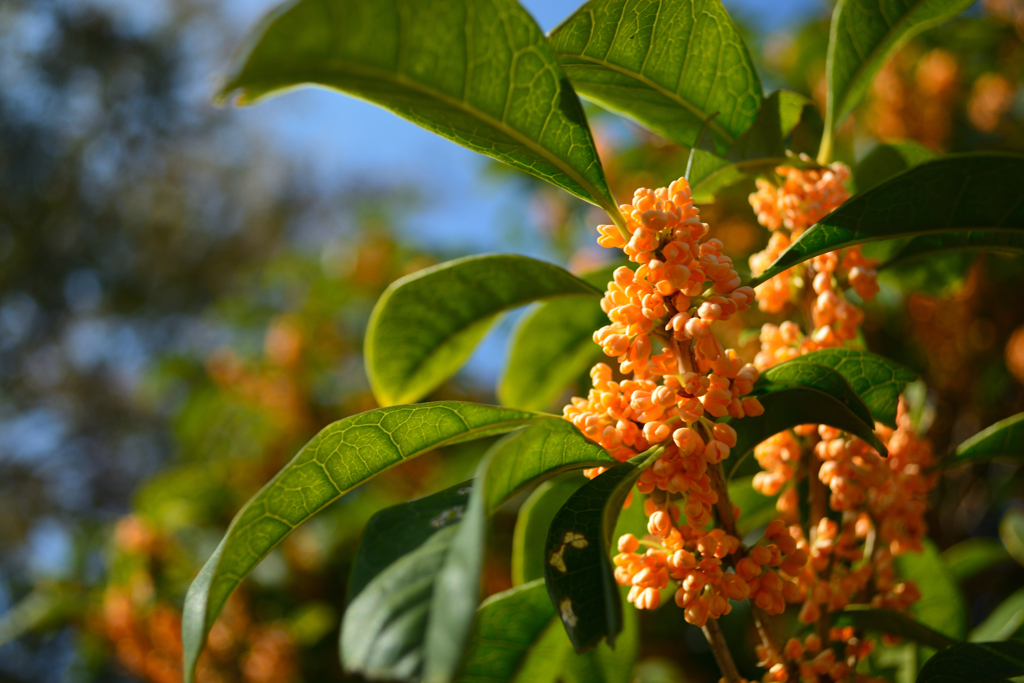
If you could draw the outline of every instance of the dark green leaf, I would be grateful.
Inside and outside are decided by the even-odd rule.
[[[935,235],[924,235],[912,238],[883,263],[881,268],[889,268],[924,258],[931,258],[938,254],[970,251],[1013,254],[1024,254],[1024,233],[996,231],[976,231],[972,232]]]
[[[462,258],[420,271],[392,283],[378,301],[371,315],[366,336],[366,366],[372,389],[379,403],[389,405],[414,402],[426,395],[459,369],[502,311],[542,299],[560,296],[601,296],[598,290],[555,265],[518,255],[489,255]]]
[[[779,514],[776,509],[777,496],[765,496],[753,489],[753,476],[748,476],[735,479],[728,483],[728,491],[731,502],[740,508],[741,515],[737,521],[737,528],[740,534],[744,535],[758,528],[766,525]]]
[[[992,612],[981,624],[971,631],[969,639],[974,642],[1001,641],[1007,640],[1015,635],[1024,624],[1024,587],[1012,594],[998,606]]]
[[[1008,679],[1024,675],[1024,642],[1008,641],[993,643],[961,643],[946,649],[932,657],[922,668],[917,678],[917,683],[1002,683]]]
[[[608,323],[607,316],[601,308],[599,300],[589,301],[578,298],[558,298],[540,304],[521,319],[511,339],[509,357],[498,388],[499,401],[504,405],[531,410],[546,410],[559,397],[570,384],[584,374],[586,370],[605,356],[593,339],[594,332]],[[582,280],[602,290],[613,277],[614,266],[580,276]]]
[[[221,543],[189,588],[183,614],[183,642],[186,680],[192,682],[196,664],[207,634],[229,596],[245,576],[279,543],[299,525],[353,488],[391,467],[437,447],[507,432],[533,421],[554,418],[515,410],[457,402],[438,403],[376,409],[338,421],[322,430],[237,514]]]
[[[242,102],[253,102],[272,94],[306,84],[327,86],[373,102],[435,133],[543,179],[601,207],[617,218],[620,214],[608,188],[582,107],[536,23],[515,0],[300,0],[275,11],[254,31],[222,88],[222,98],[240,88]]]
[[[955,580],[946,568],[934,544],[930,540],[924,539],[922,553],[909,552],[896,558],[897,571],[902,577],[913,580],[921,591],[922,599],[910,607],[910,612],[918,622],[955,640],[962,640],[966,637],[967,619],[966,605]]]
[[[658,448],[637,456],[610,469],[581,487],[566,503],[552,521],[545,547],[545,578],[549,595],[577,652],[582,652],[595,646],[605,636],[613,648],[615,637],[622,629],[622,606],[609,555],[611,539],[622,505],[640,474],[655,460],[662,449]]]
[[[762,378],[755,387],[754,394],[771,392],[787,387],[804,387],[817,390],[830,395],[851,411],[873,430],[874,420],[868,407],[851,387],[842,374],[828,366],[803,357],[782,363],[767,370],[762,374]]]
[[[653,4],[644,0],[591,0],[551,33],[552,48],[579,93],[612,110],[628,116],[644,126],[687,147],[693,146],[704,120],[718,112],[709,129],[720,150],[724,150],[754,122],[762,97],[761,85],[748,52],[736,28],[719,0],[665,0]]]
[[[858,628],[880,633],[894,635],[931,648],[940,649],[954,645],[958,642],[920,623],[903,613],[885,609],[874,609],[867,606],[854,605],[847,608],[835,616],[835,624],[843,626],[850,624]]]
[[[349,582],[348,596],[349,602],[380,572],[399,558],[419,546],[441,529],[462,519],[472,487],[472,481],[467,481],[432,495],[381,510],[374,515],[365,526],[362,540],[355,558]]]
[[[1019,413],[994,424],[963,442],[944,463],[948,466],[965,462],[974,462],[987,460],[998,457],[1010,457],[1020,459],[1024,454],[1024,413]]]
[[[899,46],[921,32],[951,19],[968,7],[974,0],[889,0],[880,3],[876,0],[840,0],[833,12],[826,66],[827,90],[826,131],[835,130],[863,97],[878,70],[884,65]]]
[[[867,406],[874,420],[895,428],[899,396],[906,384],[915,380],[916,376],[913,372],[900,365],[881,356],[863,350],[834,348],[815,351],[797,358],[789,362],[810,362],[830,367],[841,375]]]
[[[555,515],[565,503],[587,480],[579,472],[557,480],[542,483],[523,504],[519,510],[513,535],[511,570],[513,585],[520,585],[544,578],[545,544],[550,524]],[[545,591],[544,601],[550,604]]]
[[[1024,567],[1024,509],[1014,508],[1009,510],[1004,514],[999,527],[1000,538],[1009,554],[1020,564]]]
[[[952,576],[958,583],[970,578],[979,573],[1011,559],[1010,555],[999,541],[993,539],[979,538],[972,538],[961,542],[943,551],[942,560]]]
[[[915,141],[896,141],[877,145],[860,161],[852,168],[852,183],[857,193],[864,192],[878,185],[892,177],[937,156],[934,152]]]
[[[771,266],[747,284],[755,286],[804,261],[827,252],[871,241],[909,237],[926,234],[985,231],[1024,231],[1024,156],[998,153],[975,153],[960,155],[950,155],[924,163],[852,198],[806,231]]]

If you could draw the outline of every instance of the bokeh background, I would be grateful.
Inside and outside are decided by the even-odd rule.
[[[550,187],[445,141],[369,104],[323,90],[302,89],[251,108],[217,108],[210,98],[235,46],[273,0],[8,0],[0,6],[0,681],[180,681],[180,607],[186,588],[237,509],[322,426],[372,406],[359,348],[369,311],[384,287],[396,278],[445,259],[472,253],[516,252],[550,260],[582,272],[610,257],[592,243],[601,213]],[[889,275],[865,325],[868,348],[906,363],[925,380],[911,389],[916,415],[940,453],[997,420],[1024,409],[1024,279],[1021,259],[952,255]],[[204,683],[344,680],[335,653],[347,573],[366,519],[383,507],[468,479],[481,445],[424,456],[349,494],[298,532],[260,566],[212,632]],[[940,152],[1024,149],[1024,1],[985,0],[958,19],[909,43],[879,75],[865,103],[842,130],[838,156],[852,164],[881,140],[908,139]],[[768,92],[783,87],[823,100],[829,4],[818,0],[724,0],[746,37]],[[969,537],[995,538],[1001,513],[1024,500],[1021,469],[995,463],[946,474],[935,496],[931,532],[943,549]],[[661,186],[683,173],[686,152],[588,104],[591,121],[615,193],[628,198],[636,186]],[[716,680],[705,647],[679,620],[645,639],[644,680]],[[492,401],[514,315],[503,321],[469,362],[435,397]],[[750,187],[740,185],[702,213],[739,263],[768,240],[745,204]],[[1022,568],[1009,561],[965,585],[974,622],[983,619],[1008,589],[1024,583]],[[485,581],[489,593],[509,587],[507,559],[514,509],[497,521]],[[524,0],[545,31],[572,13],[576,3],[564,0]],[[752,358],[760,318],[753,315],[733,341]]]

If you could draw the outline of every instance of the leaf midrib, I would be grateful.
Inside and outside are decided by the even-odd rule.
[[[316,84],[318,81],[307,79],[308,74],[325,74],[329,76],[350,73],[357,76],[377,79],[407,88],[471,115],[511,138],[550,163],[575,181],[583,190],[591,195],[590,199],[612,216],[617,209],[611,196],[605,198],[603,193],[562,159],[552,154],[548,150],[506,123],[461,100],[411,79],[398,72],[378,69],[348,62],[341,62],[341,68],[289,70],[274,72],[273,77],[264,77],[241,84],[238,79],[224,88],[226,92],[236,87],[249,88],[256,87],[263,94],[279,88],[279,82],[303,82]],[[379,104],[357,93],[348,93],[375,104]],[[333,60],[322,60],[328,64],[338,64]],[[262,88],[261,84],[267,84],[266,90]]]
[[[628,70],[613,63],[584,55],[555,52],[556,58],[569,58],[589,62],[626,76],[643,84],[670,100],[683,107],[702,120],[706,120],[709,114],[692,103],[651,80],[642,74]],[[707,122],[709,128],[713,130],[730,146],[736,138],[714,119]]]

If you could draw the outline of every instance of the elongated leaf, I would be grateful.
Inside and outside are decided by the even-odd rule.
[[[1008,679],[1024,675],[1024,642],[1008,641],[992,643],[961,643],[946,649],[932,657],[922,668],[917,678],[917,683],[1003,683]]]
[[[924,163],[852,198],[806,231],[763,272],[747,284],[755,286],[806,260],[827,252],[871,241],[909,237],[926,234],[985,231],[1024,231],[1024,156],[996,153],[975,153],[960,155],[950,155]]]
[[[770,368],[763,373],[763,379],[755,388],[754,394],[776,391],[784,387],[805,387],[818,390],[831,396],[856,415],[865,425],[874,426],[874,420],[867,406],[839,372],[827,366],[805,358],[791,360]]]
[[[387,469],[430,450],[449,444],[507,432],[535,420],[552,418],[520,411],[458,402],[439,403],[376,409],[338,421],[327,427],[311,440],[236,516],[221,543],[190,586],[185,603],[182,628],[186,681],[193,681],[195,666],[209,630],[229,596],[245,576],[279,543],[299,525],[351,489]]]
[[[382,405],[410,403],[420,399],[438,386],[462,365],[502,311],[542,299],[566,295],[600,297],[598,290],[555,265],[518,255],[489,255],[462,258],[420,271],[394,282],[381,297],[371,314],[366,337],[366,369],[375,396]]]
[[[363,532],[363,538],[354,561],[348,592],[350,602],[377,575],[396,560],[419,546],[441,529],[461,520],[465,512],[472,486],[472,481],[467,481],[432,495],[381,510],[370,519]]]
[[[899,396],[906,384],[916,379],[915,373],[892,361],[876,354],[861,350],[836,348],[815,351],[797,358],[789,362],[810,362],[830,367],[841,375],[869,409],[874,420],[895,428]]]
[[[523,316],[511,338],[509,356],[497,392],[501,404],[522,409],[545,410],[574,381],[584,374],[587,369],[604,357],[603,351],[593,340],[594,331],[608,324],[607,316],[601,308],[599,300],[589,301],[578,298],[558,298],[541,303],[532,311]],[[615,267],[607,267],[581,276],[581,279],[599,289],[603,289],[612,278]]]
[[[709,130],[722,151],[755,120],[762,97],[761,85],[748,52],[736,28],[719,0],[665,0],[655,3],[639,0],[590,0],[550,34],[552,48],[579,93],[682,145],[693,146],[702,124],[712,113],[719,112]]]
[[[846,608],[835,617],[837,625],[851,624],[857,627],[879,633],[895,635],[915,643],[933,648],[940,649],[954,645],[958,642],[920,623],[903,613],[885,609],[875,609],[865,606],[855,605]]]
[[[945,234],[941,235],[924,235],[912,238],[883,263],[881,268],[888,268],[902,265],[909,262],[952,252],[961,253],[967,251],[1013,254],[1024,254],[1024,232],[1020,233],[995,231],[977,231],[973,232]]]
[[[776,508],[777,496],[765,496],[754,490],[753,485],[753,476],[736,478],[728,484],[728,491],[731,502],[739,508],[741,513],[737,522],[737,528],[740,534],[744,535],[759,527],[767,525],[774,518],[778,515]]]
[[[1007,511],[1000,522],[999,531],[1000,538],[1009,554],[1020,564],[1024,567],[1024,509],[1014,508]]]
[[[1021,458],[1024,454],[1024,413],[1019,413],[996,423],[960,444],[944,464],[953,465],[965,462],[977,462],[999,457]]]
[[[558,511],[567,501],[587,480],[580,473],[554,481],[549,481],[540,485],[521,506],[517,518],[513,536],[511,567],[513,585],[520,585],[544,578],[545,544],[550,523]],[[550,604],[545,591],[544,601]]]
[[[971,0],[840,0],[833,12],[826,66],[827,90],[826,131],[837,128],[863,97],[878,70],[884,65],[899,46],[923,31],[951,19],[972,4]]]
[[[1024,625],[1024,587],[1012,594],[998,606],[992,612],[981,624],[970,632],[969,641],[976,642],[1004,641],[1014,636]]]
[[[852,168],[852,183],[856,193],[864,192],[880,184],[888,179],[937,156],[935,152],[915,141],[907,140],[879,144]]]
[[[922,595],[921,599],[910,608],[910,612],[918,622],[955,640],[962,640],[966,637],[967,617],[965,601],[954,579],[942,562],[939,552],[930,540],[924,539],[922,553],[909,552],[896,558],[898,573],[905,578],[915,581]]]
[[[306,84],[327,86],[373,102],[435,133],[543,179],[606,209],[614,218],[620,215],[609,191],[582,107],[536,23],[515,0],[300,0],[275,11],[254,31],[223,86],[222,97],[241,89],[241,102],[254,102],[278,92]]]
[[[963,541],[943,551],[942,560],[952,576],[958,583],[966,580],[981,572],[1010,560],[1010,555],[998,540],[983,538],[971,538]]]
[[[661,449],[654,449],[610,469],[581,487],[566,503],[552,521],[545,547],[545,577],[548,593],[576,651],[583,652],[593,647],[606,637],[610,646],[614,647],[616,635],[622,630],[622,606],[609,555],[610,541],[623,503],[639,476],[657,457]]]
[[[782,388],[757,396],[766,410],[762,415],[755,417],[748,416],[738,420],[727,420],[737,432],[737,444],[732,450],[726,467],[731,467],[729,479],[752,474],[757,471],[756,462],[749,458],[756,446],[773,435],[802,424],[825,424],[848,432],[865,440],[884,457],[888,453],[867,424],[840,401],[828,394],[812,388],[794,386]]]

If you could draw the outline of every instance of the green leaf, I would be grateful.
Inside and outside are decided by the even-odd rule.
[[[515,410],[458,402],[440,402],[427,404],[376,409],[335,422],[322,430],[237,514],[221,543],[190,586],[185,602],[182,631],[186,681],[194,680],[195,666],[209,630],[229,596],[245,576],[279,543],[299,525],[355,487],[387,469],[435,448],[450,444],[508,432],[532,421],[554,418]]]
[[[852,184],[857,193],[866,191],[880,184],[888,179],[937,156],[935,152],[915,141],[907,140],[886,143],[877,145],[852,168]]]
[[[776,508],[777,496],[765,496],[756,491],[753,487],[753,476],[736,478],[728,483],[729,498],[732,503],[740,508],[741,514],[737,522],[737,529],[742,536],[760,527],[765,526],[778,515]]]
[[[999,457],[1010,457],[1018,459],[1024,456],[1024,413],[1019,413],[994,424],[965,441],[956,448],[951,457],[946,459],[944,465],[949,466],[966,462],[977,462]]]
[[[915,380],[917,375],[905,367],[881,356],[863,350],[834,348],[820,350],[795,358],[792,362],[810,362],[826,366],[838,372],[867,406],[874,420],[895,428],[899,396],[906,384]]]
[[[755,120],[762,97],[761,84],[740,34],[719,0],[665,0],[655,3],[638,0],[590,0],[550,34],[551,46],[579,94],[628,117],[655,132],[688,147],[694,145],[703,122],[712,114],[719,113],[709,128],[718,148],[723,151]]]
[[[608,324],[608,317],[601,308],[599,300],[587,301],[577,298],[559,298],[544,302],[522,317],[511,339],[509,355],[497,392],[500,404],[527,410],[547,410],[570,384],[579,378],[594,364],[604,357],[603,351],[593,340],[594,331]],[[602,290],[613,277],[614,266],[582,275],[581,279]]]
[[[874,420],[869,409],[857,393],[851,387],[842,374],[830,367],[804,358],[798,358],[775,366],[765,371],[754,390],[755,395],[778,390],[782,388],[799,386],[818,390],[831,396],[851,411],[873,430]]]
[[[930,540],[924,539],[922,553],[909,552],[895,559],[899,575],[915,581],[923,597],[909,609],[918,622],[955,640],[962,640],[966,637],[967,617],[965,601],[954,579],[943,563],[936,547]]]
[[[1009,510],[1004,514],[999,527],[999,534],[1003,544],[1010,555],[1020,564],[1024,567],[1024,509],[1014,508]]]
[[[837,128],[863,97],[878,71],[898,48],[915,35],[953,18],[972,4],[971,0],[840,0],[833,11],[826,65],[827,93],[826,118],[826,133]]]
[[[754,287],[806,260],[831,251],[871,241],[909,237],[926,234],[985,231],[1024,231],[1024,156],[998,153],[974,153],[948,156],[924,163],[852,198],[806,231],[763,272],[747,284]]]
[[[1024,254],[1024,233],[980,231],[937,235],[924,235],[912,238],[883,263],[880,268],[885,269],[925,258],[931,258],[938,254],[944,254],[952,252],[961,253],[969,251],[1012,254]]]
[[[605,209],[613,218],[621,216],[609,191],[581,104],[532,17],[514,0],[302,0],[285,5],[268,16],[249,38],[239,58],[234,62],[221,92],[222,99],[238,89],[242,103],[251,103],[282,91],[309,84],[333,88],[377,104],[437,134],[552,183]]]
[[[363,537],[354,561],[348,592],[350,602],[378,574],[402,556],[419,546],[441,529],[462,519],[472,488],[472,480],[419,499],[384,509],[373,515],[364,528]]]
[[[545,553],[544,546],[551,521],[565,503],[587,480],[579,473],[561,479],[542,483],[520,507],[513,534],[511,569],[513,585],[522,585],[544,577]],[[545,602],[550,603],[545,593]]]
[[[978,538],[971,538],[958,543],[942,552],[942,560],[956,582],[964,581],[983,571],[1010,560],[1010,556],[1000,542],[994,539]]]
[[[502,311],[546,298],[569,295],[600,297],[598,290],[555,265],[518,255],[486,255],[457,259],[417,272],[392,283],[380,298],[371,315],[366,336],[366,368],[374,395],[383,406],[417,401],[429,393],[460,368]]]
[[[942,649],[953,645],[958,642],[920,623],[903,613],[887,609],[876,609],[866,606],[854,605],[848,607],[836,615],[834,623],[844,626],[850,624],[858,628],[885,634],[895,635],[915,643],[937,649]]]
[[[616,635],[622,630],[623,618],[621,600],[609,557],[611,538],[624,501],[641,473],[659,456],[663,448],[654,448],[608,470],[581,487],[557,513],[550,527],[545,548],[545,579],[549,595],[577,652],[584,652],[606,637],[610,646],[614,647]]]
[[[1024,675],[1024,642],[1008,641],[997,643],[961,643],[946,649],[932,657],[922,668],[917,678],[917,683],[1002,683],[1008,679]]]
[[[1024,587],[1012,594],[998,606],[992,612],[981,624],[971,631],[969,640],[975,642],[1004,641],[1014,636],[1024,624]]]

